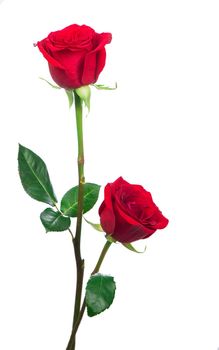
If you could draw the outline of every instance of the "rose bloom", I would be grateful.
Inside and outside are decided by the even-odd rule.
[[[54,81],[61,87],[68,89],[75,89],[85,85],[93,84],[97,81],[98,77],[105,65],[106,56],[105,45],[111,43],[112,35],[109,33],[105,33],[97,34],[91,27],[84,25],[80,26],[76,24],[73,24],[61,30],[50,33],[47,38],[39,41],[36,45],[48,62],[51,75]]]
[[[119,177],[115,182],[106,184],[104,195],[104,200],[99,209],[100,220],[102,228],[105,232],[116,240],[123,243],[128,243],[142,239],[148,238],[151,235],[158,229],[162,229],[166,227],[168,223],[168,219],[164,217],[153,201],[150,192],[146,191],[142,186],[130,184],[121,177]]]

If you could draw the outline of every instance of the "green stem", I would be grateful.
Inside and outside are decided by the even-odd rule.
[[[81,229],[82,225],[83,205],[83,196],[85,179],[84,174],[84,158],[83,135],[83,130],[82,107],[82,102],[79,96],[74,92],[75,98],[75,102],[76,122],[77,128],[78,150],[78,210],[77,217],[76,230],[74,242],[75,255],[76,259],[77,271],[77,280],[76,291],[75,304],[73,326],[76,321],[80,310],[81,302],[81,297],[83,281],[84,265],[84,261],[81,257],[81,249],[80,245],[81,241]]]
[[[76,290],[75,297],[74,312],[72,330],[79,316],[81,305],[81,297],[83,284],[84,268],[84,261],[81,256],[81,229],[82,225],[83,205],[83,198],[85,178],[84,175],[84,158],[83,135],[83,130],[82,107],[82,102],[79,96],[74,91],[75,103],[76,124],[77,128],[78,152],[78,207],[76,229],[75,238],[72,239],[74,248],[76,264],[77,274]],[[69,344],[68,342],[67,350],[75,350],[75,338],[70,337]]]
[[[106,254],[112,243],[113,242],[111,242],[107,240],[102,250],[98,260],[94,269],[91,274],[92,275],[96,274],[97,273],[98,273],[104,259]]]
[[[86,301],[85,296],[83,302],[83,303],[77,319],[74,325],[74,327],[71,335],[70,342],[73,346],[74,347],[69,348],[70,350],[74,350],[75,348],[75,337],[79,326],[83,317],[86,306]],[[102,250],[96,265],[92,273],[90,274],[93,275],[100,271],[99,270],[101,266],[107,252],[112,243],[113,242],[107,241],[104,246]],[[67,349],[68,350],[68,347]]]

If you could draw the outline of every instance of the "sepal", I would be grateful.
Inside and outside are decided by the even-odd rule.
[[[111,235],[107,235],[107,233],[105,236],[108,241],[112,243],[116,243],[117,242]]]
[[[102,227],[101,224],[99,224],[93,223],[88,220],[84,217],[83,217],[86,222],[90,225],[96,230],[100,232],[104,232]]]
[[[61,89],[61,87],[57,85],[55,85],[50,82],[44,78],[42,77],[40,77],[38,78],[44,81],[48,84],[53,88],[56,89]]]
[[[73,90],[69,90],[65,89],[66,94],[68,98],[69,105],[69,109],[72,107],[74,100]]]
[[[136,250],[136,248],[130,243],[122,243],[124,247],[133,252],[138,253],[144,253],[146,250],[146,245],[143,251],[140,251]]]
[[[117,88],[117,84],[116,82],[114,87],[110,87],[102,84],[92,84],[92,87],[93,85],[96,89],[101,90],[116,90]]]
[[[76,94],[77,94],[84,103],[88,110],[89,113],[90,111],[90,104],[91,90],[89,85],[85,86],[83,86],[77,89],[75,89]]]

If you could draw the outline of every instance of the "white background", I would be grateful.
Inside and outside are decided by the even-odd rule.
[[[0,4],[0,148],[1,170],[0,176],[1,212],[0,255],[1,282],[0,293],[0,350],[64,350],[70,334],[72,315],[75,270],[70,236],[66,233],[53,233],[46,235],[39,219],[39,214],[46,206],[28,197],[20,184],[17,169],[17,154],[18,142],[32,149],[45,160],[58,198],[77,182],[76,155],[76,140],[73,110],[69,111],[64,91],[54,90],[40,80],[39,76],[50,79],[47,63],[33,43],[46,37],[48,33],[74,23],[91,25],[97,32],[110,31],[114,40],[107,47],[107,63],[98,83],[112,84],[118,81],[118,89],[112,92],[92,91],[91,112],[85,120],[86,180],[104,185],[122,175],[128,182],[141,184],[153,194],[154,200],[170,221],[169,227],[156,233],[146,241],[135,243],[140,248],[148,247],[146,253],[137,255],[126,250],[119,244],[112,247],[102,267],[102,272],[112,274],[118,283],[114,304],[108,311],[93,319],[85,316],[78,335],[77,350],[93,349],[162,350],[216,350],[219,345],[219,247],[218,224],[219,173],[218,169],[219,65],[219,2],[210,0],[97,1],[49,0],[6,0]],[[83,231],[83,255],[87,262],[86,279],[105,241],[103,236],[84,224]],[[97,223],[97,206],[86,217]]]

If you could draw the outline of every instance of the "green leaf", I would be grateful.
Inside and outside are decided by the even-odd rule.
[[[96,224],[89,221],[84,217],[84,220],[96,230],[100,232],[104,232],[102,228],[101,224]]]
[[[53,88],[57,89],[61,89],[62,88],[58,86],[51,83],[45,79],[41,77],[39,79],[43,80],[44,81],[48,84]]]
[[[69,108],[71,108],[73,104],[74,100],[73,94],[73,90],[68,90],[66,89],[65,91],[67,95],[69,103]]]
[[[92,87],[93,85],[96,89],[101,90],[113,90],[117,89],[117,83],[115,83],[115,87],[109,87],[102,84],[92,84]]]
[[[62,211],[64,215],[72,217],[77,217],[78,203],[78,186],[75,186],[66,193],[63,197],[61,201],[61,211]],[[84,191],[83,202],[83,213],[85,213],[89,211],[95,204],[98,198],[100,189],[100,186],[96,184],[90,183],[85,183],[83,186]]]
[[[56,211],[52,210],[54,209],[48,208],[41,213],[40,217],[41,221],[47,232],[57,231],[57,232],[66,230],[70,227],[71,223],[71,221],[69,217],[67,217],[63,216],[61,212]]]
[[[143,251],[139,251],[135,249],[133,245],[130,243],[122,243],[124,247],[125,247],[131,251],[137,253],[144,253],[146,250],[146,245]]]
[[[114,278],[110,276],[100,274],[96,274],[96,275],[91,276],[87,284],[86,289],[86,294],[85,298],[86,302],[88,316],[92,317],[102,312],[108,308],[109,308],[113,301],[115,294],[116,286],[114,280]]]
[[[89,113],[90,111],[90,104],[91,90],[89,85],[85,86],[83,86],[75,90],[76,93],[85,104],[86,108],[87,107]]]
[[[53,207],[57,201],[57,200],[52,187],[46,165],[42,159],[36,154],[29,149],[21,145],[19,145],[18,161],[20,178],[24,189],[31,197],[35,199],[49,204]]]

